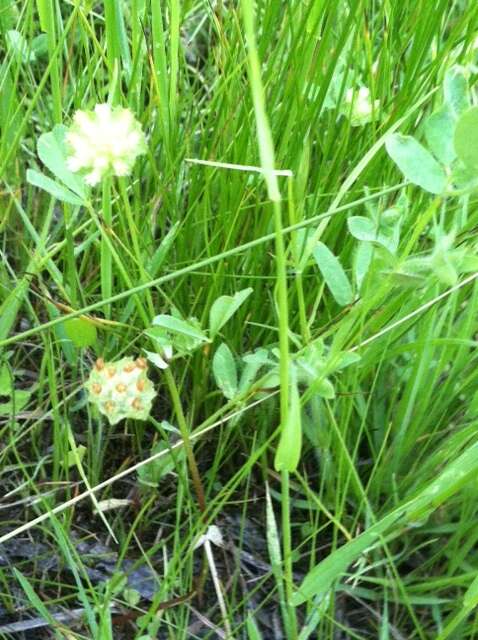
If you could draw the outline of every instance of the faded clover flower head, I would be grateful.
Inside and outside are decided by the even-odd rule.
[[[140,124],[129,109],[118,107],[113,107],[108,104],[97,104],[93,111],[78,110],[74,115],[73,122],[66,135],[66,141],[68,145],[68,154],[67,163],[70,170],[74,172],[82,172],[85,176],[85,181],[92,186],[96,185],[107,175],[125,176],[130,174],[137,156],[146,153],[146,144],[145,137]]]
[[[115,362],[106,362],[100,358],[96,362],[85,385],[89,395],[89,401],[96,406],[101,413],[106,416],[112,425],[127,417],[139,420],[146,420],[149,416],[153,400],[156,395],[153,384],[147,375],[147,361],[143,358],[132,359],[134,358],[127,357]]]
[[[348,89],[345,96],[345,101],[348,106],[352,105],[352,110],[350,114],[350,122],[352,126],[362,126],[372,121],[374,114],[378,109],[380,104],[380,100],[376,100],[372,103],[370,91],[367,87],[360,87],[358,91],[352,88]]]

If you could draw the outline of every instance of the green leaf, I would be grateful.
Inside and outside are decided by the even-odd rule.
[[[388,153],[404,175],[406,179],[433,194],[441,194],[445,190],[446,184],[446,175],[443,169],[428,151],[417,141],[412,137],[399,134],[392,134],[386,138],[385,145]]]
[[[45,175],[32,169],[28,169],[26,175],[28,183],[45,191],[57,199],[64,202],[74,205],[79,206],[83,204],[83,200],[82,200],[68,189]]]
[[[21,411],[27,404],[32,394],[32,390],[14,390],[13,395],[11,389],[8,395],[12,398],[6,402],[0,404],[0,416],[10,416],[13,412],[17,413]]]
[[[464,68],[457,65],[448,70],[445,75],[444,84],[444,94],[445,102],[450,108],[455,117],[458,116],[470,107],[470,102],[468,84],[466,78],[466,72]]]
[[[0,370],[0,396],[5,396],[10,397],[12,393],[13,389],[13,381],[8,367],[5,363]]]
[[[184,449],[171,450],[170,446],[167,441],[161,440],[152,447],[150,454],[151,456],[164,451],[164,455],[159,457],[138,469],[138,479],[141,484],[156,488],[161,479],[166,475],[174,470],[177,464],[183,462],[185,458]],[[160,423],[164,430],[170,430],[171,426],[167,423]]]
[[[78,318],[67,319],[64,323],[64,327],[66,335],[73,343],[76,346],[82,348],[91,346],[97,341],[97,330],[95,325],[90,321],[84,318]]]
[[[31,44],[32,52],[36,57],[42,57],[48,55],[48,38],[46,34],[42,33],[37,36],[33,39]]]
[[[231,399],[237,394],[238,384],[238,377],[235,359],[229,347],[223,342],[216,351],[214,355],[212,364],[214,377],[217,385],[221,390],[226,398]]]
[[[25,62],[34,61],[36,57],[34,52],[29,45],[21,33],[14,29],[6,32],[5,36],[5,40],[9,48],[13,51],[15,55],[20,61]]]
[[[335,391],[333,385],[328,378],[322,378],[316,382],[313,386],[319,396],[327,399],[331,399],[335,398]]]
[[[289,409],[286,421],[282,426],[279,443],[276,452],[274,463],[275,471],[280,471],[285,470],[291,472],[295,471],[300,460],[302,444],[302,434],[301,413],[300,398],[295,371],[291,368],[291,380],[289,398]]]
[[[333,297],[339,305],[344,306],[352,303],[353,299],[353,294],[351,285],[339,261],[324,243],[318,242],[313,251],[313,255],[321,273]]]
[[[361,356],[358,354],[350,351],[341,353],[335,366],[335,370],[341,370],[352,365],[357,363],[361,360]]]
[[[451,177],[454,188],[470,193],[475,191],[478,187],[478,174],[477,170],[469,167],[460,162],[454,164],[452,171]]]
[[[281,543],[280,536],[273,508],[269,487],[266,483],[266,534],[267,546],[271,567],[272,573],[274,577],[277,588],[281,608],[284,612],[285,606],[285,602],[283,566],[281,551]]]
[[[254,382],[260,369],[264,366],[272,364],[270,358],[269,360],[267,349],[260,348],[254,352],[243,357],[244,366],[241,375],[238,389],[238,393],[242,394],[250,388]]]
[[[456,125],[454,140],[454,146],[457,155],[467,168],[474,170],[478,170],[478,107],[474,107],[462,113]]]
[[[371,242],[379,244],[394,254],[398,246],[400,235],[400,225],[401,223],[399,214],[393,217],[391,212],[395,212],[394,208],[384,212],[380,227],[371,219],[361,216],[353,216],[348,218],[347,222],[349,230],[352,236],[363,242]]]
[[[220,330],[229,320],[252,292],[253,288],[248,288],[238,292],[232,296],[227,295],[219,297],[213,304],[210,311],[209,320],[209,329],[211,338],[214,338]]]
[[[201,341],[208,342],[209,340],[203,331],[198,328],[191,322],[169,315],[162,314],[155,317],[152,322],[153,327],[159,327],[168,331],[169,332],[182,335]]]
[[[281,545],[279,532],[274,512],[269,487],[266,483],[266,535],[268,552],[271,565],[272,572],[278,584],[283,578],[283,568],[281,552]]]
[[[358,240],[363,241],[372,242],[377,240],[377,228],[375,223],[370,219],[363,216],[352,216],[347,219],[347,225],[352,236]]]
[[[437,159],[444,165],[449,166],[452,164],[456,157],[453,141],[456,121],[450,107],[445,105],[428,117],[424,124],[425,136],[429,148]]]
[[[57,178],[67,186],[72,191],[84,201],[86,198],[86,188],[83,179],[69,170],[67,164],[67,157],[65,137],[67,129],[64,125],[56,125],[52,131],[41,135],[38,141],[37,146],[38,155],[44,164],[52,173]]]
[[[155,342],[156,350],[159,354],[164,354],[169,358],[168,353],[174,352],[178,355],[186,355],[197,349],[210,341],[206,335],[202,330],[200,324],[196,318],[183,319],[177,310],[173,309],[173,315],[160,315],[155,317],[151,327],[145,331],[145,334]]]
[[[441,282],[447,286],[452,286],[456,284],[458,280],[458,272],[453,259],[453,252],[445,249],[436,251],[432,257],[430,263],[433,272],[440,282]]]
[[[69,451],[67,455],[66,461],[60,461],[60,465],[66,468],[72,468],[80,462],[81,463],[86,453],[87,448],[83,445],[78,445],[74,451]]]
[[[146,350],[144,350],[144,354],[145,353],[147,358],[151,363],[157,367],[162,370],[166,369],[169,365],[167,361],[160,355],[157,353]]]
[[[373,255],[373,245],[367,242],[361,242],[357,247],[354,258],[354,273],[357,289],[360,291],[371,264]]]
[[[127,604],[132,607],[136,607],[141,599],[141,595],[136,589],[130,588],[125,588],[123,591],[123,596]]]

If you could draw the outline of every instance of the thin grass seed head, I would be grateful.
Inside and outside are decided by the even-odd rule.
[[[66,135],[66,139],[69,149],[67,163],[70,170],[74,172],[82,172],[85,176],[85,181],[92,186],[97,184],[108,175],[125,176],[129,175],[138,156],[146,152],[146,140],[140,124],[129,109],[118,107],[113,107],[108,104],[97,104],[93,110],[85,111],[79,110],[75,113],[72,124]]]
[[[380,105],[380,101],[376,100],[372,102],[370,91],[367,87],[360,87],[357,91],[353,88],[348,89],[345,96],[345,102],[349,108],[348,112],[350,115],[350,122],[352,126],[361,126],[371,122]],[[351,113],[350,110],[350,106],[352,106]]]
[[[147,364],[144,358],[133,359],[129,356],[115,362],[104,362],[102,358],[98,359],[90,374],[85,386],[89,394],[89,401],[96,406],[100,412],[108,418],[109,422],[113,425],[125,418],[131,418],[139,420],[146,420],[149,416],[156,392],[151,381],[147,376]]]

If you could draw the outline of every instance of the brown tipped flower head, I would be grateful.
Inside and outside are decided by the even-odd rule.
[[[156,395],[152,382],[147,376],[147,362],[143,359],[135,359],[127,357],[115,362],[105,362],[100,358],[93,368],[85,385],[89,395],[89,401],[96,406],[101,413],[106,416],[111,424],[115,424],[126,417],[145,421],[149,416],[153,400]]]

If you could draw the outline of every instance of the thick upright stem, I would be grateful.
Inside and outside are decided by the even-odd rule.
[[[183,441],[193,484],[197,498],[199,508],[202,514],[206,511],[206,503],[204,490],[193,450],[192,444],[190,438],[189,429],[183,411],[178,389],[174,377],[169,368],[165,370],[166,380],[173,404],[174,409]]]

